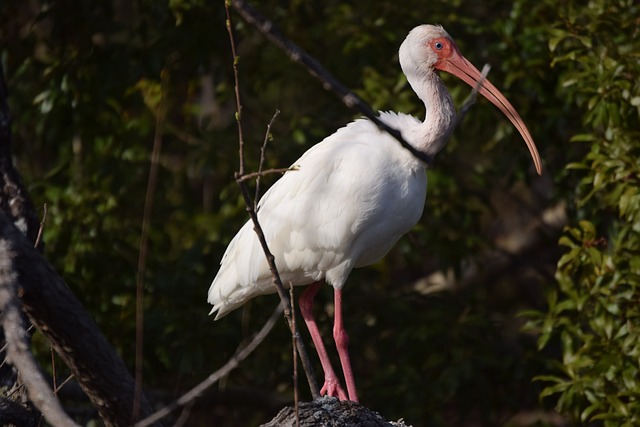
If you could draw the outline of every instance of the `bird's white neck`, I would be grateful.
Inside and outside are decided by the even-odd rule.
[[[418,96],[423,102],[425,106],[425,119],[418,129],[416,129],[417,134],[412,138],[416,145],[416,148],[428,155],[433,156],[441,150],[449,139],[454,127],[456,114],[452,99],[442,81],[434,71],[422,73],[418,76],[407,76],[409,82]]]

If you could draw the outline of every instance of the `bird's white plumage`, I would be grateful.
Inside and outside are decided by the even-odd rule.
[[[423,211],[426,192],[425,165],[415,158],[392,137],[367,120],[361,119],[350,123],[308,150],[294,165],[297,170],[288,172],[267,191],[259,204],[258,217],[284,285],[305,285],[323,279],[340,290],[352,269],[374,263],[387,253],[397,240],[417,223]],[[440,27],[424,25],[412,30],[399,49],[400,64],[412,88],[425,103],[426,117],[424,123],[407,114],[381,113],[380,118],[392,127],[401,131],[405,140],[426,154],[433,155],[444,145],[453,128],[455,110],[449,95],[433,68],[438,56],[425,44],[437,37],[449,40],[449,35]],[[264,254],[250,220],[242,228],[230,243],[223,257],[219,271],[209,290],[208,300],[219,318],[257,295],[275,292]]]
[[[399,238],[416,224],[422,213],[426,192],[426,176],[423,165],[406,150],[400,147],[394,138],[379,130],[369,120],[361,119],[346,126],[310,149],[294,164],[296,170],[288,172],[269,189],[259,203],[258,217],[284,284],[303,285],[324,279],[335,287],[342,287],[352,268],[373,264],[386,254]],[[230,243],[222,259],[220,269],[210,288],[208,298],[219,318],[257,295],[275,292],[266,260],[252,224],[249,220]],[[381,118],[388,124],[403,131],[403,136],[410,142],[421,122],[411,116],[392,113],[381,113]]]

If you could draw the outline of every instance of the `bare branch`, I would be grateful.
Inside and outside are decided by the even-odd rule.
[[[242,183],[249,180],[270,174],[283,174],[287,172],[294,171],[298,170],[295,165],[288,168],[277,168],[267,169],[260,172],[256,172],[248,173],[238,177],[237,180]],[[255,205],[254,208],[255,210]]]
[[[289,299],[283,285],[275,262],[275,258],[269,248],[263,231],[258,219],[257,213],[247,187],[241,179],[244,175],[244,145],[241,121],[241,112],[242,108],[239,90],[239,81],[237,69],[238,59],[234,41],[229,8],[227,2],[225,2],[225,8],[227,16],[227,20],[226,24],[230,39],[233,58],[235,87],[237,110],[236,118],[238,127],[239,141],[239,153],[240,159],[239,170],[235,175],[236,181],[240,188],[244,201],[260,243],[266,257],[273,280],[273,284],[280,298],[286,320],[289,326],[293,330],[292,326],[294,313],[291,312]],[[296,330],[293,335],[308,382],[313,399],[320,397],[319,388],[315,378],[314,371],[304,345],[301,336]]]
[[[174,424],[173,427],[181,427],[185,425],[188,420],[188,419],[191,414],[191,410],[193,405],[193,401],[186,405],[185,405],[180,415]]]
[[[242,118],[242,106],[240,96],[239,88],[238,65],[239,57],[237,56],[235,42],[232,29],[230,13],[227,1],[225,0],[225,9],[227,18],[226,25],[230,41],[233,59],[233,71],[235,86],[234,85],[236,104],[236,112],[235,116],[237,124],[238,134],[239,156],[239,175],[243,176],[245,172],[244,161],[244,145],[243,130],[241,122]]]
[[[293,315],[291,329],[292,327],[292,358],[294,366],[293,367],[294,398],[294,404],[296,419],[296,427],[299,427],[299,405],[298,384],[297,361],[297,357],[295,341],[294,336],[296,335],[297,331],[296,317]],[[295,314],[294,299],[294,287],[290,285],[289,292],[290,290],[291,311]]]
[[[74,378],[74,374],[70,375],[61,383],[54,389],[54,393],[57,393],[67,384]]]
[[[254,210],[257,210],[257,205],[260,193],[260,178],[263,173],[263,167],[265,159],[265,152],[267,144],[269,140],[271,128],[274,122],[280,111],[276,109],[276,110],[269,123],[268,123],[260,153],[260,158],[257,176],[256,177],[256,186],[254,198]]]
[[[235,355],[223,366],[178,399],[150,416],[136,423],[134,427],[147,427],[165,417],[178,408],[189,404],[202,395],[204,391],[213,385],[223,377],[227,375],[234,369],[259,346],[273,328],[282,313],[282,306],[278,305],[270,317],[260,330],[247,345],[237,350]]]
[[[482,69],[481,76],[480,80],[476,84],[473,88],[470,94],[466,98],[456,116],[456,120],[455,124],[456,128],[462,121],[470,109],[475,103],[477,99],[477,95],[485,80],[491,68],[489,64],[485,64]]]
[[[372,110],[370,106],[351,91],[332,75],[316,60],[289,39],[280,34],[273,23],[263,16],[248,3],[244,0],[231,0],[232,5],[237,12],[243,17],[245,21],[252,25],[262,33],[274,44],[286,53],[292,61],[305,67],[310,74],[320,81],[325,89],[334,93],[348,108],[357,110],[374,123],[382,130],[394,137],[402,146],[427,165],[432,165],[433,157],[416,149],[403,138],[400,131],[389,126],[379,119],[378,115]]]
[[[58,400],[49,387],[32,355],[29,350],[27,340],[27,334],[24,328],[21,313],[20,303],[16,295],[17,283],[17,274],[14,269],[13,262],[15,255],[8,240],[2,239],[0,243],[0,313],[2,313],[2,325],[7,343],[7,357],[10,363],[18,370],[20,377],[27,389],[30,399],[46,418],[47,422],[56,427],[79,427],[63,410]]]
[[[44,230],[44,226],[46,221],[47,215],[47,205],[46,202],[43,206],[43,216],[39,226],[34,247],[38,248],[40,244],[43,230]]]
[[[28,241],[5,215],[0,215],[0,236],[11,243],[11,248],[15,253],[14,264],[18,277],[23,308],[33,323],[40,329],[69,368],[84,391],[98,411],[105,425],[111,427],[131,425],[132,406],[134,391],[134,382],[121,358],[110,345],[98,327],[71,291],[69,287],[35,249],[32,241]],[[144,396],[141,402],[141,413],[145,415],[152,412]]]
[[[139,247],[139,254],[136,278],[136,335],[135,358],[135,389],[132,414],[134,420],[138,418],[142,393],[144,349],[144,288],[149,239],[150,220],[157,183],[163,132],[167,105],[167,100],[165,94],[169,77],[169,72],[166,65],[161,74],[161,97],[157,108],[156,123],[145,199]]]
[[[52,346],[50,346],[50,354],[52,370],[52,383],[53,393],[57,395],[57,372],[55,360],[55,352]]]

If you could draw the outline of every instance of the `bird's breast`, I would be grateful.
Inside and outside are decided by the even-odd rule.
[[[287,214],[300,213],[301,221],[290,236],[286,259],[290,268],[312,266],[320,274],[325,274],[328,281],[336,286],[341,286],[352,268],[372,264],[384,256],[400,238],[416,224],[422,215],[426,193],[426,176],[424,166],[392,137],[376,128],[370,121],[356,121],[315,147],[300,159],[298,172],[290,172],[292,180],[297,174],[298,182],[306,181],[304,195],[297,193],[300,209],[286,210]],[[410,119],[398,117],[406,122]]]
[[[354,224],[358,231],[357,236],[354,242],[354,248],[358,255],[354,266],[359,267],[369,265],[378,261],[385,255],[402,236],[412,229],[419,220],[423,212],[426,194],[426,175],[424,169],[418,169],[385,177],[385,184],[383,189],[376,195],[377,203],[376,207],[363,215],[361,224]]]

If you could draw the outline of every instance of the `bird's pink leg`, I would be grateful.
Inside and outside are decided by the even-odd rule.
[[[342,313],[342,294],[341,289],[335,289],[334,294],[335,313],[334,318],[334,326],[333,331],[334,339],[340,359],[350,400],[354,402],[358,402],[356,387],[348,350],[349,338],[344,327]]]
[[[310,333],[318,354],[325,376],[325,381],[320,393],[323,395],[337,397],[341,400],[347,400],[347,396],[340,384],[337,376],[331,365],[331,363],[321,337],[312,312],[313,301],[322,284],[321,282],[314,282],[303,292],[299,299],[300,311]]]

